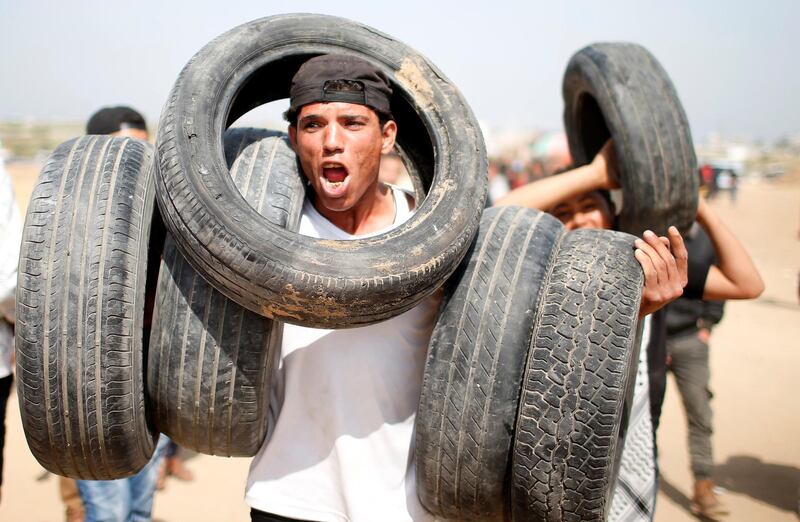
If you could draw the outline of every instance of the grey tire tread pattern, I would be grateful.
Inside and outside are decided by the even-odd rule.
[[[487,192],[485,148],[477,121],[456,87],[416,51],[375,30],[344,19],[319,15],[294,14],[269,17],[242,24],[212,41],[192,58],[178,77],[163,110],[157,142],[159,169],[157,199],[166,225],[182,253],[203,276],[228,297],[258,314],[309,327],[342,328],[371,324],[401,314],[435,291],[457,267],[476,233]],[[389,76],[394,90],[393,113],[414,120],[398,133],[402,148],[416,158],[426,159],[426,177],[433,184],[409,221],[384,234],[348,242],[316,239],[277,229],[247,206],[224,176],[221,132],[230,116],[239,113],[239,101],[248,98],[250,77],[269,77],[266,71],[276,69],[282,76],[260,90],[274,94],[273,100],[286,96],[278,87],[286,84],[301,62],[321,51],[357,54],[381,67]]]
[[[563,224],[548,214],[518,207],[488,208],[484,213],[476,241],[459,269],[448,282],[443,304],[430,342],[416,424],[417,486],[420,499],[429,511],[446,519],[483,521],[507,519],[508,515],[508,468],[519,394],[540,288],[556,245],[563,233]]]
[[[565,73],[563,87],[565,106],[564,118],[571,150],[577,164],[587,164],[608,136],[614,139],[623,194],[623,205],[618,228],[638,236],[647,228],[663,235],[670,224],[687,231],[696,216],[698,183],[697,163],[687,118],[674,86],[663,68],[651,53],[641,46],[628,43],[596,43],[581,50],[572,57]],[[602,115],[587,116],[587,96],[596,100]],[[604,122],[584,120],[603,117]],[[606,128],[607,135],[598,128]]]
[[[158,428],[183,446],[205,454],[231,456],[254,456],[266,436],[269,394],[273,368],[281,346],[282,324],[245,309],[218,292],[202,278],[182,256],[168,234],[158,285],[148,364],[148,390]],[[296,157],[283,137],[258,138],[264,134],[250,130],[244,138],[238,132],[226,146],[237,157],[232,162],[231,175],[237,187],[254,208],[277,226],[294,230],[298,228],[304,195],[304,184],[293,164]]]
[[[229,169],[233,167],[234,162],[239,158],[246,147],[253,143],[269,137],[273,137],[286,136],[283,132],[260,128],[246,127],[233,127],[227,129],[223,136],[223,151],[226,165]]]
[[[88,136],[67,141],[52,152],[37,182],[27,212],[22,241],[17,296],[16,346],[17,360],[17,384],[23,428],[32,453],[44,468],[60,475],[86,479],[114,479],[132,475],[149,462],[157,435],[147,417],[144,392],[143,326],[148,242],[154,206],[154,188],[151,169],[153,146],[137,140],[104,136]]]
[[[605,520],[622,448],[623,421],[632,396],[639,348],[636,338],[643,274],[633,255],[633,237],[617,232],[594,230],[578,230],[566,234],[556,255],[541,298],[524,377],[514,441],[511,480],[512,515],[514,520],[581,521]]]

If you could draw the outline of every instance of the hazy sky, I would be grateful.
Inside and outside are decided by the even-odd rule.
[[[687,112],[696,140],[716,130],[727,136],[771,139],[800,132],[800,71],[798,33],[800,2],[793,0],[755,1],[548,1],[380,1],[192,1],[42,1],[0,0],[0,119],[32,118],[82,121],[102,105],[126,103],[140,110],[154,127],[176,75],[191,56],[213,37],[248,20],[285,12],[312,12],[341,16],[362,22],[400,39],[428,57],[459,87],[480,120],[492,126],[562,129],[561,80],[570,55],[593,41],[632,41],[646,46],[659,60],[673,79]]]

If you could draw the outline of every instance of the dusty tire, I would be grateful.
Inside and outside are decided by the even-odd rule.
[[[31,451],[44,468],[60,475],[85,479],[116,479],[134,474],[147,464],[154,450],[157,433],[149,421],[145,407],[143,331],[148,243],[154,206],[154,187],[151,174],[152,146],[136,139],[89,136],[64,142],[50,156],[36,184],[28,210],[22,240],[17,296],[16,347],[17,359],[17,384],[23,428]]]
[[[225,33],[199,51],[181,72],[162,114],[157,145],[159,161],[158,200],[166,224],[183,254],[207,280],[231,299],[260,314],[309,327],[338,328],[364,325],[387,319],[409,309],[433,292],[456,268],[477,231],[487,191],[485,150],[478,123],[457,89],[424,58],[410,48],[375,30],[344,19],[318,15],[281,15],[253,21]],[[281,230],[249,207],[229,180],[220,151],[224,127],[252,107],[287,96],[291,78],[301,63],[312,56],[333,52],[358,55],[386,71],[395,90],[391,108],[399,127],[398,144],[410,166],[429,186],[428,195],[411,219],[386,234],[355,241],[334,241],[311,238]]]
[[[285,136],[285,133],[261,128],[243,127],[233,127],[227,129],[223,136],[223,151],[225,163],[229,170],[232,168],[235,161],[249,145],[256,142],[269,137],[274,137]]]
[[[198,274],[177,250],[170,236],[164,247],[164,257],[159,279],[148,363],[148,393],[153,403],[153,413],[157,427],[182,446],[205,454],[231,456],[254,456],[266,436],[272,370],[281,349],[282,324],[247,310],[219,293]],[[279,227],[297,231],[304,197],[303,181],[287,162],[295,162],[295,156],[283,138],[269,138],[253,142],[241,151],[237,144],[231,148],[237,156],[230,170],[235,184],[255,210]]]
[[[484,213],[476,242],[458,270],[448,282],[442,307],[430,343],[416,423],[416,465],[418,497],[429,512],[446,519],[480,521],[508,519],[508,468],[520,389],[540,288],[556,245],[564,232],[561,223],[548,214],[518,207],[488,208]]]
[[[696,215],[698,192],[697,163],[687,118],[674,87],[667,74],[653,56],[641,46],[627,43],[597,43],[580,50],[570,60],[563,79],[564,120],[571,153],[576,165],[589,163],[609,137],[613,138],[623,196],[623,203],[617,229],[639,236],[646,228],[663,235],[670,224],[687,232]]]
[[[643,274],[633,255],[633,238],[617,231],[579,230],[567,234],[561,244],[542,292],[522,387],[511,467],[511,499],[513,520],[584,521],[605,521],[622,449],[627,417],[631,402],[638,358],[637,326]]]

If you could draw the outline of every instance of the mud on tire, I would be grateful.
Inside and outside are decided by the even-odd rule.
[[[181,72],[162,114],[157,143],[159,164],[158,201],[166,224],[182,253],[208,281],[232,300],[264,316],[311,327],[336,328],[364,325],[387,319],[409,309],[436,290],[455,269],[475,236],[487,193],[486,154],[478,122],[454,85],[421,55],[381,32],[347,20],[322,15],[286,15],[264,18],[239,26],[215,39],[196,54]],[[372,238],[346,242],[315,239],[280,229],[248,206],[229,178],[223,162],[222,133],[228,125],[253,107],[287,96],[294,71],[307,59],[326,52],[357,55],[386,71],[393,86],[392,113],[399,126],[398,146],[411,171],[426,183],[427,196],[410,220],[389,232]]]

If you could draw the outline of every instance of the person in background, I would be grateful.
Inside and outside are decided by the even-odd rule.
[[[86,134],[93,135],[109,135],[123,137],[129,137],[147,141],[149,137],[145,120],[141,114],[132,108],[125,106],[117,106],[113,107],[104,107],[93,114],[87,122],[86,130]]]
[[[393,150],[381,156],[379,178],[380,182],[389,184],[411,192],[414,191],[413,183],[409,175],[401,158],[396,151]]]
[[[487,201],[487,205],[490,206],[510,192],[510,184],[505,174],[498,163],[493,160],[489,160],[488,167],[488,175],[489,191]]]
[[[3,451],[5,439],[5,419],[6,407],[13,382],[14,349],[15,294],[17,279],[17,268],[22,232],[22,222],[10,178],[5,169],[2,158],[0,158],[0,502],[2,498],[3,468]]]
[[[701,189],[705,191],[704,196],[710,198],[713,194],[714,177],[714,173],[713,169],[710,164],[704,163],[699,169],[699,174],[701,185]]]
[[[712,443],[712,413],[710,401],[713,395],[710,390],[709,343],[712,329],[723,317],[724,301],[709,301],[681,297],[666,307],[666,317],[668,366],[674,375],[686,415],[688,426],[688,439],[692,473],[694,478],[694,489],[690,507],[694,514],[714,519],[729,512],[714,492]],[[684,239],[689,257],[699,259],[712,264],[716,262],[713,246],[708,236],[696,222]]]
[[[613,521],[653,520],[657,490],[657,449],[655,440],[666,384],[667,353],[664,305],[680,296],[708,299],[747,299],[757,297],[765,288],[758,272],[746,250],[701,197],[698,206],[697,220],[712,240],[717,257],[716,263],[688,256],[681,236],[675,227],[670,227],[667,237],[659,238],[650,230],[634,243],[636,257],[643,269],[645,278],[640,316],[645,318],[642,339],[642,349],[635,385],[633,403],[609,519]],[[609,140],[590,163],[555,176],[536,181],[512,191],[496,204],[525,206],[549,212],[562,221],[568,231],[579,229],[613,229],[615,224],[615,209],[607,190],[618,188],[613,143]],[[670,281],[659,282],[662,264],[668,265],[667,274],[679,274]],[[675,280],[683,280],[677,292],[674,284]],[[671,250],[675,257],[671,260],[666,250]]]
[[[188,482],[194,480],[194,474],[183,464],[183,460],[181,456],[181,447],[176,443],[170,439],[166,449],[164,458],[160,468],[156,486],[156,490],[163,490],[166,486],[166,478],[172,477],[180,481]]]

